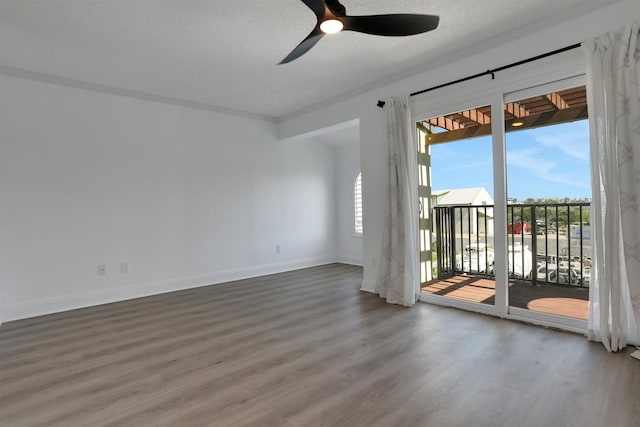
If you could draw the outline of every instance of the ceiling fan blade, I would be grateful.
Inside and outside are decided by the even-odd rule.
[[[344,25],[344,30],[349,30],[369,34],[385,36],[405,36],[419,34],[433,30],[438,27],[439,17],[434,15],[406,14],[387,14],[385,15],[353,16],[346,16],[340,18]]]
[[[313,11],[319,21],[324,17],[325,13],[325,4],[323,0],[300,0]]]
[[[319,27],[316,27],[308,36],[281,61],[278,65],[285,64],[290,62],[298,58],[303,55],[313,47],[325,34],[319,30]]]

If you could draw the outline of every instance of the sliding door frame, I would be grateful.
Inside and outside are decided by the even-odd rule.
[[[504,103],[508,103],[517,101],[528,98],[542,95],[584,85],[586,84],[586,79],[584,73],[576,76],[543,84],[504,94]],[[585,332],[587,329],[587,321],[579,319],[529,310],[512,306],[507,307],[509,316],[515,319],[528,321],[532,319],[575,331]],[[504,124],[502,125],[505,150],[506,148],[506,134],[504,134]],[[503,199],[506,207],[506,194]],[[507,304],[508,306],[508,294],[507,296]],[[504,229],[506,231],[506,223]],[[503,123],[505,118],[502,118]]]
[[[509,306],[508,284],[507,196],[506,141],[504,122],[504,103],[516,98],[521,99],[530,93],[534,95],[555,88],[567,88],[575,81],[577,85],[584,84],[584,57],[581,50],[575,50],[498,73],[495,80],[479,79],[440,89],[412,98],[412,121],[416,123],[425,119],[490,104],[492,109],[492,154],[493,162],[495,245],[495,264],[494,269],[496,288],[495,305],[490,305],[424,293],[420,297],[421,301],[439,305],[456,307],[470,311],[547,326],[554,327],[580,333],[586,333],[587,321],[548,314]]]

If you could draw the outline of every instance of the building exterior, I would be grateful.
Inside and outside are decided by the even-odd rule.
[[[455,206],[461,209],[455,209],[455,218],[456,228],[460,233],[476,235],[481,234],[494,235],[493,208],[494,200],[484,187],[478,187],[476,188],[468,188],[433,191],[431,199],[433,207]],[[468,206],[468,210],[463,208]]]

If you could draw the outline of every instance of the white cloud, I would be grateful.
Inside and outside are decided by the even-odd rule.
[[[556,126],[536,130],[536,134],[534,138],[536,142],[546,148],[557,149],[567,155],[579,160],[588,161],[589,157],[589,141],[588,124],[585,122],[575,122],[570,124],[566,124],[560,128]]]
[[[590,188],[589,183],[577,178],[572,174],[564,172],[557,171],[557,163],[539,156],[542,150],[534,148],[525,148],[523,149],[512,150],[507,153],[507,165],[512,166],[519,167],[529,171],[536,177],[547,181],[560,183],[582,188]]]

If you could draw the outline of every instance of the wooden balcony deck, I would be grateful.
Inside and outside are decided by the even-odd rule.
[[[588,299],[589,293],[588,288],[583,288],[566,286],[538,285],[534,286],[529,282],[509,282],[509,300],[511,306],[541,312],[587,320],[588,316]],[[492,305],[495,305],[495,281],[484,276],[462,275],[452,276],[452,277],[423,284],[422,292]]]

